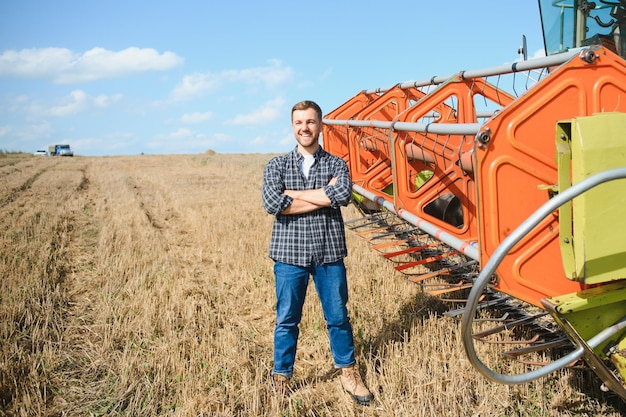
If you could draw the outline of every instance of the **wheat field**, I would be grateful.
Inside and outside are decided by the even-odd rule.
[[[568,369],[525,385],[505,386],[488,381],[474,370],[463,352],[459,321],[441,315],[450,306],[425,294],[421,287],[410,282],[354,232],[347,232],[349,255],[346,260],[350,290],[349,309],[354,329],[357,359],[363,377],[377,397],[370,407],[358,406],[341,388],[337,372],[333,368],[322,313],[311,285],[305,305],[292,392],[284,405],[274,399],[270,383],[274,318],[273,265],[267,254],[272,218],[263,211],[260,192],[264,165],[272,154],[217,154],[211,152],[195,155],[147,155],[104,157],[37,157],[21,154],[0,154],[0,346],[0,416],[541,416],[618,416],[626,410],[624,402],[610,393],[603,393],[593,372]],[[487,364],[512,372],[526,369],[520,364],[502,364],[498,346],[481,344],[476,347]],[[361,216],[352,205],[343,209],[346,220]]]

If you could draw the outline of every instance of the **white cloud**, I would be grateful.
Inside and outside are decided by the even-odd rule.
[[[196,132],[187,128],[179,128],[178,130],[171,132],[157,135],[154,140],[149,143],[148,147],[155,149],[169,149],[176,153],[180,153],[192,146],[196,146],[210,143],[209,137],[205,134]],[[175,152],[177,148],[180,152]]]
[[[157,138],[158,140],[169,141],[177,141],[187,139],[196,134],[193,131],[187,128],[179,128],[177,131],[165,134],[158,135]]]
[[[272,60],[269,66],[252,68],[240,70],[228,70],[217,73],[196,73],[189,75],[185,75],[182,80],[171,93],[172,100],[186,100],[201,97],[217,90],[227,84],[238,84],[255,85],[260,84],[268,88],[275,88],[288,83],[292,81],[294,77],[294,70],[290,67],[284,67],[280,61]]]
[[[257,136],[251,140],[250,143],[252,145],[261,145],[265,143],[265,137],[261,136]]]
[[[545,50],[543,49],[539,49],[535,51],[530,58],[531,59],[545,57]]]
[[[264,104],[264,105],[250,113],[237,115],[232,119],[226,122],[227,125],[249,125],[256,126],[266,124],[275,120],[284,115],[284,106],[285,100],[279,97]]]
[[[29,148],[33,150],[42,148],[49,139],[53,136],[54,130],[51,124],[47,120],[42,120],[35,123],[20,125],[10,125],[0,126],[0,139],[2,142],[0,149],[28,151]]]
[[[214,76],[210,73],[204,74],[197,73],[197,74],[188,75],[184,76],[180,84],[172,91],[171,96],[174,100],[184,100],[202,96],[215,90],[220,86],[220,82],[219,77]]]
[[[31,138],[35,139],[43,137],[49,137],[54,133],[54,129],[51,123],[45,120],[39,122],[24,126],[21,130],[21,136],[25,138]]]
[[[219,133],[215,133],[211,136],[218,142],[228,142],[231,140],[231,136],[227,134]]]
[[[118,93],[119,94],[114,94],[109,96],[105,95],[100,95],[93,97],[93,98],[92,102],[95,107],[102,108],[106,108],[122,99],[123,95]]]
[[[70,96],[62,100],[61,104],[47,108],[42,108],[40,104],[33,106],[31,109],[38,113],[58,117],[63,117],[75,115],[91,108],[105,108],[115,102],[119,101],[123,97],[119,94],[109,96],[101,95],[93,97],[80,90],[75,90],[70,93]]]
[[[291,149],[297,144],[292,131],[288,128],[280,130],[282,131],[269,134],[256,136],[247,143],[254,148],[263,148],[263,152],[270,150],[274,152],[278,150],[283,151]]]
[[[0,99],[0,114],[5,115],[9,113],[18,113],[23,112],[26,107],[29,106],[31,99],[29,96],[24,94],[16,95],[7,94]]]
[[[44,48],[42,49],[23,49],[19,51],[12,50],[4,51],[0,57],[0,75],[19,78],[45,79],[54,78],[59,74],[70,70],[72,62],[76,60],[76,55],[69,50],[64,48]]]
[[[293,69],[290,67],[283,67],[281,61],[277,60],[269,60],[270,65],[265,67],[257,67],[241,70],[232,70],[224,72],[224,78],[231,82],[243,82],[249,84],[253,84],[260,83],[269,88],[273,88],[284,84],[291,81],[294,75]]]
[[[285,134],[281,140],[279,140],[279,144],[282,146],[292,145],[295,146],[296,142],[293,132],[290,131],[289,133],[285,133]]]
[[[150,71],[165,71],[182,65],[183,59],[172,52],[165,52],[161,54],[154,49],[130,47],[120,51],[111,51],[97,47],[78,55],[67,48],[49,48],[13,50],[4,51],[0,57],[0,76],[33,79],[47,79],[60,84],[67,84],[87,82],[101,79],[122,77]]]
[[[64,103],[50,108],[46,113],[52,116],[62,117],[72,115],[79,113],[88,106],[87,99],[87,95],[84,91],[80,90],[75,90],[70,93],[70,98],[66,99]]]
[[[121,131],[114,131],[98,137],[91,137],[75,138],[71,140],[71,145],[74,150],[75,154],[79,154],[88,153],[92,155],[112,155],[121,154],[138,153],[137,148],[141,149],[141,147],[134,133]]]
[[[181,116],[180,121],[183,123],[189,124],[193,124],[203,122],[208,120],[212,118],[214,113],[210,112],[206,112],[202,113],[198,112],[193,112],[195,113],[185,114]]]
[[[10,126],[0,126],[0,138],[7,136],[8,136],[12,129],[12,127]]]
[[[146,145],[150,149],[156,149],[161,153],[186,153],[203,152],[215,146],[216,144],[226,142],[230,140],[230,136],[218,133],[211,136],[191,130],[187,128],[179,128],[178,130],[168,133],[158,135]]]
[[[326,70],[325,70],[320,78],[322,80],[326,80],[333,74],[333,70],[334,69],[330,68]]]

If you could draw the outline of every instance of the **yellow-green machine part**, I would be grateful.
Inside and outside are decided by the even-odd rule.
[[[622,180],[614,180],[600,185],[582,194],[559,209],[560,242],[564,268],[568,278],[591,286],[587,289],[576,293],[555,296],[543,300],[543,304],[572,340],[585,348],[585,359],[611,390],[626,398],[626,335],[624,331],[616,334],[605,342],[593,349],[585,342],[626,316],[626,183]],[[557,123],[556,135],[559,183],[557,190],[561,191],[589,176],[610,169],[626,166],[626,113],[602,113]],[[614,369],[609,369],[607,359],[613,363]]]
[[[626,278],[626,210],[626,184],[622,181],[612,181],[591,189],[559,209],[560,244],[566,274],[570,279],[589,284],[595,284]],[[596,115],[576,118],[569,122],[562,122],[557,125],[557,142],[559,185],[561,191],[591,175],[610,169],[626,166],[626,113],[602,113]]]
[[[626,399],[626,388],[623,383],[626,379],[626,333],[622,331],[595,348],[589,346],[586,342],[604,329],[608,328],[626,316],[626,281],[619,281],[595,287],[575,293],[552,297],[543,300],[543,305],[552,315],[571,340],[578,346],[585,348],[584,357],[586,362],[603,381],[608,388]],[[606,360],[611,360],[616,374],[607,366]]]

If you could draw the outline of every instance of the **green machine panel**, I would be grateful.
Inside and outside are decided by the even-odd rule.
[[[593,188],[559,208],[560,241],[564,267],[568,278],[588,284],[601,283],[626,278],[626,180],[613,180]],[[590,116],[578,117],[571,120],[558,123],[556,134],[559,182],[558,189],[562,191],[591,175],[610,169],[626,166],[626,113],[600,113]]]

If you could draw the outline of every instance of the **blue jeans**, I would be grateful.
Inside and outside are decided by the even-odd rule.
[[[274,335],[274,364],[272,373],[282,375],[291,378],[293,373],[299,329],[306,292],[310,275],[312,276],[322,308],[330,341],[330,347],[336,369],[346,367],[355,364],[353,335],[346,305],[348,298],[348,292],[346,270],[343,259],[334,263],[304,267],[296,266],[275,261],[274,269],[276,285],[276,323]]]

